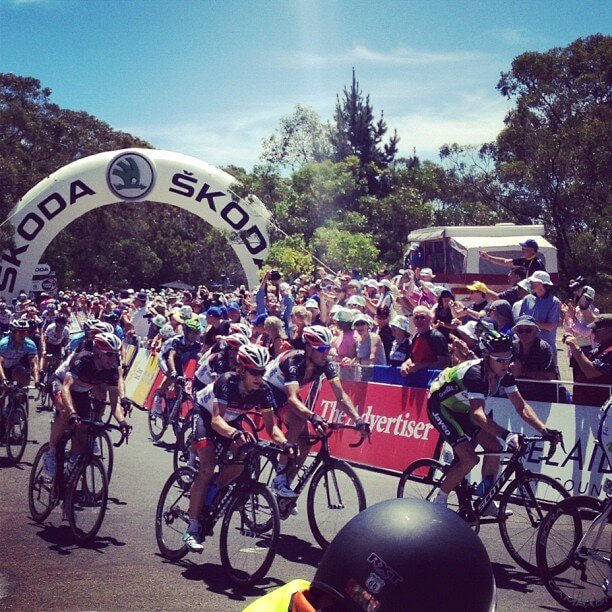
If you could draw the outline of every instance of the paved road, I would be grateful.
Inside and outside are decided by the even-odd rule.
[[[224,611],[241,610],[246,604],[270,589],[296,577],[312,578],[321,554],[308,528],[303,500],[299,503],[300,515],[285,522],[279,551],[265,583],[245,593],[233,590],[225,578],[219,560],[217,535],[207,540],[207,548],[203,556],[191,555],[177,563],[169,563],[159,556],[155,540],[153,522],[154,509],[162,486],[171,471],[171,455],[161,447],[154,447],[148,436],[145,414],[134,414],[135,430],[128,447],[118,448],[110,493],[111,499],[106,517],[98,537],[89,548],[82,549],[72,545],[67,524],[61,522],[60,511],[56,508],[45,525],[36,525],[27,514],[27,480],[34,455],[48,437],[49,413],[37,413],[34,409],[30,419],[30,440],[23,464],[9,468],[0,458],[0,607],[4,610],[42,609],[48,610],[75,609],[187,610],[196,607]],[[503,547],[496,526],[486,525],[480,532],[492,559],[499,593],[499,611],[559,610],[537,579],[515,566]],[[369,504],[393,497],[397,482],[395,478],[360,470]],[[166,438],[172,442],[172,434],[166,433]]]

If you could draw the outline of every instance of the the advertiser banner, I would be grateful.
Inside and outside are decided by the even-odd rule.
[[[348,445],[357,441],[359,437],[357,432],[350,430],[335,432],[330,441],[330,449],[333,455],[359,464],[401,472],[413,461],[420,458],[433,456],[438,439],[438,433],[428,420],[426,409],[427,390],[370,383],[342,381],[343,388],[351,398],[361,416],[369,423],[372,431],[371,445],[366,442],[358,448],[352,448]],[[337,402],[329,384],[325,381],[322,386],[315,403],[315,412],[329,421],[344,422],[347,418],[337,406]]]
[[[153,402],[155,393],[160,386],[164,375],[158,368],[156,375],[152,378],[151,383],[145,397],[145,399],[141,405],[147,409],[151,409],[153,406]],[[197,365],[196,360],[188,360],[184,366],[184,374],[188,379],[192,379]],[[181,416],[184,418],[192,407],[191,402],[187,401],[182,404]],[[172,389],[168,395],[168,399],[171,400],[174,396]],[[186,390],[190,393],[192,390],[190,384],[186,385]],[[156,366],[157,366],[157,356],[154,354]],[[150,355],[150,351],[143,351]]]
[[[126,396],[140,406],[144,406],[145,402],[158,374],[159,370],[157,362],[157,355],[152,354],[147,350],[141,350],[136,353],[125,381],[126,392]]]

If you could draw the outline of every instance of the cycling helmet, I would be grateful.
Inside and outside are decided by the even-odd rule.
[[[106,322],[117,323],[119,320],[119,315],[113,311],[103,315],[104,319]]]
[[[153,318],[151,322],[155,327],[160,328],[164,326],[167,322],[167,318],[164,316],[160,314],[159,314],[154,317]]]
[[[244,334],[238,333],[234,333],[229,335],[224,338],[222,338],[225,342],[227,346],[231,348],[238,349],[242,346],[248,345],[250,342],[248,338]]]
[[[512,352],[513,344],[512,339],[506,335],[493,330],[494,331],[489,331],[481,336],[480,341],[480,346],[484,354],[504,352]]]
[[[330,544],[320,562],[310,587],[327,593],[347,610],[377,610],[381,612],[410,609],[428,612],[459,609],[474,612],[488,612],[495,610],[496,588],[490,560],[480,539],[463,519],[446,508],[423,500],[405,499],[393,499],[373,505],[356,516],[343,527]]]
[[[29,330],[38,329],[39,325],[38,322],[34,319],[30,318],[25,320],[27,321]]]
[[[101,322],[97,319],[92,318],[88,319],[83,323],[82,328],[84,332],[89,332],[93,330],[93,326]]]
[[[315,347],[327,347],[331,345],[333,338],[331,331],[324,326],[316,325],[314,326],[308,326],[304,328],[302,335],[303,340],[307,345]]]
[[[69,306],[68,302],[64,301],[62,301],[59,305],[60,308],[63,309],[68,308]]]
[[[159,333],[162,337],[162,338],[166,339],[169,338],[175,334],[174,328],[173,328],[171,324],[167,323],[160,328]]]
[[[105,351],[119,352],[121,347],[121,341],[119,337],[112,333],[104,332],[96,335],[93,340],[95,348]]]
[[[252,327],[245,323],[234,323],[230,325],[230,333],[239,333],[245,335],[249,340],[252,336]]]
[[[200,326],[198,321],[194,319],[190,319],[190,320],[185,321],[184,326],[185,331],[190,330],[200,332],[201,330]]]
[[[264,370],[270,359],[270,355],[267,348],[259,345],[248,344],[240,346],[238,353],[238,363],[243,366],[254,369]]]
[[[15,319],[9,323],[9,327],[10,331],[28,331],[29,327],[28,321],[24,319]]]
[[[65,315],[60,314],[56,316],[55,321],[56,324],[63,324],[65,325],[67,323],[68,319]]]

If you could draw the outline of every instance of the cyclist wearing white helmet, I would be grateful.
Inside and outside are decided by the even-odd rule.
[[[108,393],[114,417],[122,428],[129,428],[122,408],[125,398],[125,394],[119,364],[121,340],[112,333],[98,333],[94,338],[92,351],[83,351],[75,355],[73,359],[67,359],[55,372],[56,379],[53,385],[55,410],[51,428],[50,445],[49,453],[45,456],[44,467],[48,477],[53,478],[55,474],[55,448],[67,426],[76,427],[72,450],[78,454],[84,451],[86,441],[85,432],[81,432],[78,424],[81,418],[90,418],[92,411],[91,395],[98,400],[104,401]]]
[[[306,347],[304,351],[294,350],[283,353],[267,367],[265,379],[273,388],[278,414],[287,429],[286,436],[290,442],[300,444],[300,435],[303,431],[308,420],[317,431],[324,431],[326,427],[325,421],[304,404],[299,394],[300,389],[308,383],[318,380],[322,374],[326,377],[337,400],[338,407],[351,417],[360,428],[367,429],[367,423],[361,419],[350,398],[343,389],[338,374],[337,366],[328,358],[333,336],[327,327],[314,325],[303,328],[303,337]],[[273,481],[273,487],[279,496],[294,497],[295,493],[290,489],[290,484],[308,453],[308,446],[302,440],[299,456],[291,473],[287,473],[285,467],[288,459],[282,455],[279,462],[279,473]]]
[[[227,465],[222,469],[218,481],[209,488],[216,464],[215,444],[221,444],[234,452],[249,440],[250,436],[240,428],[240,418],[245,412],[255,410],[261,413],[267,433],[273,441],[282,446],[291,454],[295,454],[295,445],[290,445],[275,421],[274,414],[274,396],[270,387],[263,379],[265,368],[269,360],[269,351],[264,347],[246,343],[238,349],[237,358],[238,364],[236,372],[227,372],[196,394],[196,404],[194,412],[194,447],[199,459],[199,470],[190,491],[189,525],[183,539],[191,551],[202,553],[202,527],[198,519],[208,491],[211,500],[216,489],[223,488],[240,474],[242,466],[238,464]],[[205,525],[205,535],[208,530]]]

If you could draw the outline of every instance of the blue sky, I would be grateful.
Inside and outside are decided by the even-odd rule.
[[[35,77],[53,91],[52,101],[68,109],[83,110],[121,130],[145,139],[158,148],[184,152],[216,165],[236,164],[250,170],[261,154],[261,140],[274,132],[282,116],[290,114],[298,103],[314,108],[323,120],[331,119],[337,96],[350,83],[353,66],[363,91],[368,94],[377,114],[383,109],[388,125],[400,133],[400,155],[410,155],[414,147],[422,158],[436,159],[438,148],[445,143],[479,144],[496,138],[510,104],[494,89],[501,72],[508,70],[514,57],[527,50],[543,51],[597,32],[610,33],[612,3],[608,1],[418,1],[250,0],[0,0],[0,71]]]

